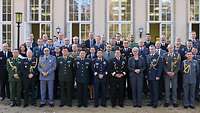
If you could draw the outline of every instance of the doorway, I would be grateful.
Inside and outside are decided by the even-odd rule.
[[[151,41],[155,42],[158,41],[159,41],[160,31],[160,24],[158,23],[150,23],[149,26],[149,32],[151,35]]]
[[[34,39],[36,42],[39,37],[40,39],[40,24],[31,24],[31,32],[34,36]]]
[[[200,31],[199,33],[200,28],[199,30],[200,25],[199,27],[200,24],[192,24],[192,31],[195,31],[197,36],[197,39],[199,39],[199,35]]]

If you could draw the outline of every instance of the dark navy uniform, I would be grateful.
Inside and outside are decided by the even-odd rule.
[[[92,67],[94,74],[94,89],[95,99],[94,97],[95,103],[95,107],[98,107],[99,103],[99,98],[101,95],[101,105],[105,107],[106,105],[106,85],[108,70],[108,62],[104,59],[95,59],[93,62]]]
[[[72,101],[73,87],[74,73],[75,75],[74,70],[74,62],[73,58],[69,57],[65,58],[62,56],[57,58],[57,65],[58,79],[60,87],[61,102],[60,105],[61,107],[66,104],[66,105],[71,106],[72,106]]]
[[[76,74],[76,78],[75,76],[76,80],[78,93],[78,107],[81,107],[83,105],[85,107],[89,106],[88,105],[88,88],[91,70],[91,61],[89,59],[85,59],[81,60],[82,59],[78,58],[75,63]]]
[[[38,60],[35,58],[30,58],[32,59],[25,58],[27,59],[22,60],[21,67],[22,77],[24,92],[23,90],[24,96],[24,106],[28,105],[29,94],[31,94],[31,104],[34,105],[36,104],[35,91],[35,78],[37,74],[37,70],[36,72]],[[29,74],[31,74],[34,76],[31,78],[29,78]]]
[[[128,61],[128,60],[132,55],[132,49],[128,47],[129,48],[123,48],[121,52],[122,53],[122,57],[126,60],[127,63]],[[128,98],[131,99],[132,97],[132,95],[131,92],[132,94],[131,90],[130,77],[128,76],[126,76],[127,90],[126,88]],[[129,74],[128,70],[127,69],[127,74]],[[127,67],[127,66],[126,65],[126,67]]]
[[[111,74],[110,80],[111,100],[112,105],[114,108],[117,103],[117,100],[119,105],[121,107],[125,106],[124,105],[124,93],[125,89],[124,91],[125,85],[125,78],[127,70],[126,65],[126,60],[121,58],[120,59],[114,58],[110,61],[110,68],[108,68],[112,71],[110,72]],[[118,74],[123,74],[119,76],[118,75]]]
[[[161,69],[162,69],[161,65],[162,61],[160,56],[156,53],[155,54],[151,55],[153,54],[148,55],[147,58],[148,74],[149,87],[150,91],[151,100],[150,105],[154,107],[157,107],[158,103],[159,91],[158,93],[159,85],[159,80],[156,79],[156,78],[161,76]]]

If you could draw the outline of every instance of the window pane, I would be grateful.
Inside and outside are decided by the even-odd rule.
[[[47,34],[47,35],[50,39],[51,33],[51,31],[50,24],[41,24],[41,31],[40,32],[42,37],[43,34]]]
[[[11,44],[11,24],[3,24],[2,27],[2,35],[3,37],[2,42],[4,43],[8,43],[9,47]]]
[[[171,28],[171,24],[162,24],[162,35],[166,36],[167,40],[169,40],[170,42],[171,38],[171,31],[172,33]]]
[[[92,4],[91,0],[69,0],[69,21],[90,21],[91,19],[91,4]]]
[[[90,31],[90,24],[81,24],[81,38],[82,40],[86,40]]]
[[[128,37],[131,33],[131,24],[123,24],[122,23],[121,28],[122,37],[126,39],[127,37],[128,39]]]
[[[37,0],[31,0],[30,3],[30,20],[33,21],[39,21],[39,1]]]
[[[110,21],[118,21],[119,19],[119,12],[120,6],[119,5],[119,1],[115,0],[108,0],[110,1],[109,5],[110,3],[109,9],[110,7],[109,11],[110,17]]]
[[[41,14],[42,12],[41,17],[42,19],[40,20],[45,21],[50,21],[51,12],[50,8],[51,2],[50,4],[50,0],[41,0]]]
[[[119,32],[119,24],[110,24],[109,27],[109,37],[110,39],[115,36],[115,34]]]
[[[193,21],[199,21],[199,0],[190,0],[190,20]]]

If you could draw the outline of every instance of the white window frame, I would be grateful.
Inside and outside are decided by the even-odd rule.
[[[150,13],[149,15],[150,7],[150,0],[147,0],[147,9],[148,7],[147,14],[147,33],[151,32],[150,31],[150,24],[154,24],[155,23],[159,24],[159,32],[160,32],[159,36],[160,36],[164,35],[162,33],[162,25],[165,24],[171,24],[171,40],[170,38],[171,42],[174,42],[175,39],[174,34],[174,0],[171,0],[172,4],[171,2],[171,12],[172,10],[171,15],[171,21],[162,21],[162,0],[159,0],[159,21],[151,21],[150,19],[150,15],[149,17]]]
[[[122,16],[119,16],[119,20],[115,21],[110,21],[110,11],[109,13],[110,7],[110,1],[109,0],[105,1],[107,2],[107,24],[108,22],[107,27],[107,37],[106,41],[109,42],[112,37],[109,36],[109,27],[111,24],[115,24],[118,23],[119,24],[118,28],[119,26],[118,30],[119,29],[118,33],[122,33],[122,29],[121,28],[122,24],[130,24],[131,28],[130,29],[130,35],[133,34],[133,2],[136,2],[132,0],[130,0],[131,2],[131,10],[130,15],[131,13],[131,17],[130,21],[123,21],[121,17]],[[121,8],[122,5],[121,0],[119,0],[118,4]],[[121,10],[119,10],[119,15],[121,15]]]
[[[68,38],[69,36],[70,42],[71,44],[72,42],[72,37],[73,39],[72,34],[72,24],[76,23],[79,24],[80,28],[79,26],[79,37],[78,35],[79,39],[79,43],[81,43],[82,39],[81,34],[81,25],[84,24],[90,24],[90,32],[94,31],[93,30],[93,10],[94,0],[91,0],[90,11],[90,20],[88,21],[82,21],[81,18],[81,13],[78,14],[78,21],[70,21],[69,18],[70,20],[69,16],[70,12],[69,14],[69,7],[70,3],[69,5],[69,0],[67,0],[67,2],[65,6],[68,6],[66,7],[67,13],[66,19],[67,29],[67,34],[66,32],[67,36]],[[79,6],[78,12],[82,12],[79,10],[81,10]]]
[[[3,42],[3,34],[2,29],[3,31],[2,25],[11,25],[11,45],[9,45],[12,49],[14,45],[13,46],[14,42],[13,44],[14,39],[12,39],[16,37],[13,37],[13,15],[14,17],[13,10],[13,1],[11,0],[11,21],[3,21],[2,10],[3,10],[2,6],[3,7],[2,1],[3,2],[2,0],[0,2],[0,48]]]
[[[199,0],[199,20],[198,21],[190,20],[191,13],[190,13],[190,7],[192,7],[190,6],[190,0],[188,0],[188,23],[189,23],[189,28],[188,28],[188,37],[191,38],[191,32],[192,32],[192,24],[199,24],[199,33],[200,33],[200,0]],[[199,36],[200,36],[200,35]],[[200,38],[200,37],[199,37]]]
[[[53,27],[52,23],[54,22],[52,22],[53,16],[52,18],[53,14],[53,0],[50,0],[50,10],[51,14],[50,17],[50,21],[42,21],[41,13],[42,15],[41,6],[42,6],[41,1],[43,0],[39,0],[39,15],[38,13],[39,17],[38,16],[39,20],[38,21],[34,21],[30,20],[30,12],[31,14],[30,9],[30,0],[27,0],[27,22],[28,26],[31,26],[31,24],[39,24],[40,25],[39,30],[40,28],[40,36],[39,34],[40,37],[38,38],[42,37],[43,34],[41,32],[41,25],[44,24],[50,24],[50,33],[51,31],[49,38],[53,38],[53,30],[52,25]],[[30,31],[31,28],[29,27],[27,31],[29,32],[26,37],[28,37],[31,32]]]

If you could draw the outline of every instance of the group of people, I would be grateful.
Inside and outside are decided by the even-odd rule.
[[[107,100],[110,99],[112,108],[118,106],[124,107],[124,101],[126,97],[132,100],[132,106],[141,108],[144,104],[143,103],[144,96],[151,97],[148,105],[156,109],[159,104],[159,100],[164,99],[164,106],[168,107],[171,103],[174,107],[178,107],[177,97],[178,98],[182,99],[184,108],[195,108],[195,100],[199,101],[199,88],[200,68],[199,70],[200,58],[199,54],[200,48],[200,42],[196,37],[196,33],[192,32],[191,39],[188,39],[185,45],[182,45],[181,38],[176,38],[175,44],[167,43],[165,36],[161,37],[160,42],[152,43],[150,34],[146,34],[145,39],[135,43],[132,36],[129,40],[122,40],[122,36],[119,32],[113,37],[109,43],[103,42],[101,36],[96,36],[92,33],[89,32],[88,39],[80,44],[78,37],[74,36],[71,45],[69,38],[65,38],[63,34],[59,34],[57,39],[51,39],[45,34],[35,42],[33,34],[31,34],[27,41],[18,48],[11,51],[9,49],[8,44],[4,43],[0,55],[0,94],[2,102],[7,96],[10,100],[10,107],[21,106],[21,99],[24,98],[23,106],[26,107],[30,104],[36,106],[36,100],[40,97],[40,107],[44,107],[47,103],[50,107],[54,107],[54,98],[60,99],[60,107],[67,106],[71,107],[73,104],[72,100],[75,98],[78,99],[78,107],[88,107],[88,99],[94,99],[94,108],[99,106],[106,107],[107,105]]]

